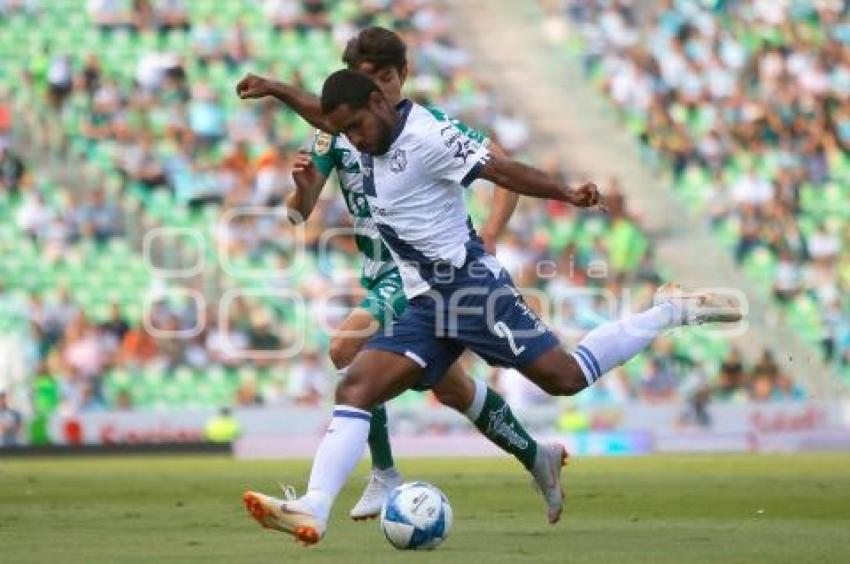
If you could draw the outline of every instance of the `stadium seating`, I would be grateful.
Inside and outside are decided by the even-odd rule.
[[[847,108],[850,42],[845,10],[840,3],[794,2],[790,9],[772,10],[771,3],[725,2],[665,2],[654,8],[647,24],[641,28],[631,2],[569,1],[567,13],[578,32],[564,49],[583,58],[588,77],[609,95],[624,126],[639,139],[648,159],[670,174],[673,191],[694,210],[710,218],[719,242],[734,254],[742,269],[760,284],[765,296],[774,296],[787,321],[814,347],[822,348],[825,359],[837,365],[850,383],[850,303],[847,299],[848,270],[846,201],[850,168],[850,140],[843,128]]]
[[[77,323],[88,332],[108,322],[115,303],[141,348],[147,338],[141,330],[145,297],[152,292],[164,299],[162,318],[177,319],[175,329],[190,329],[201,312],[176,292],[188,289],[199,291],[208,303],[216,305],[227,290],[242,288],[258,294],[226,315],[246,340],[255,328],[253,319],[272,316],[283,344],[302,331],[310,348],[325,349],[328,338],[309,320],[319,308],[322,287],[356,288],[357,260],[344,246],[319,261],[312,251],[285,275],[258,278],[251,273],[290,264],[294,257],[287,244],[293,229],[274,222],[246,219],[234,230],[220,220],[252,204],[271,211],[274,200],[255,202],[260,167],[280,156],[275,196],[292,188],[287,178],[293,152],[310,140],[311,129],[290,112],[262,103],[240,101],[234,94],[235,83],[247,71],[273,74],[317,91],[325,75],[339,66],[340,42],[360,24],[384,24],[424,38],[440,35],[439,17],[415,19],[416,11],[436,8],[399,0],[396,19],[374,15],[356,1],[327,1],[327,26],[275,29],[261,2],[186,2],[191,30],[142,28],[99,29],[83,0],[39,3],[36,12],[11,12],[0,19],[0,88],[24,114],[49,116],[43,122],[29,122],[23,136],[42,138],[40,148],[61,156],[78,175],[58,176],[29,157],[30,183],[18,194],[0,192],[0,294],[8,297],[0,311],[0,329],[24,335],[39,348],[29,368],[38,416],[55,409],[206,408],[227,404],[298,402],[297,393],[288,388],[289,375],[301,365],[298,358],[278,362],[216,361],[212,326],[204,327],[195,347],[184,340],[172,356],[168,336],[154,339],[159,352],[142,361],[125,361],[118,352],[127,341],[103,345],[101,366],[89,376],[93,392],[82,394],[81,378],[65,357],[77,338],[69,336],[68,326]],[[591,286],[615,291],[627,284],[645,303],[661,277],[652,259],[652,244],[625,206],[613,219],[525,201],[512,221],[511,233],[498,249],[522,284],[552,293],[558,288]],[[498,116],[491,96],[470,79],[468,68],[441,60],[424,39],[410,57],[415,64],[410,93],[418,99],[436,100],[456,116],[489,129]],[[729,351],[728,343],[699,331],[674,335],[671,349],[660,347],[627,365],[625,399],[639,398],[649,366],[670,365],[678,378],[698,371],[708,386]],[[164,242],[164,264],[182,267],[203,257],[204,271],[184,279],[151,268],[143,255],[145,236],[155,226],[201,234],[180,245]],[[95,188],[121,211],[121,228],[95,238],[78,219]],[[244,25],[249,45],[238,59],[221,40],[219,56],[207,61],[196,51],[202,22],[212,22],[222,37]],[[82,314],[62,322],[59,334],[45,339],[43,321],[25,307],[34,295],[43,301],[44,312],[78,309]],[[577,324],[584,330],[615,313],[585,299],[569,302]],[[529,265],[538,257],[575,264],[577,274],[560,272],[554,280],[537,279]],[[20,218],[26,205],[34,205],[68,234],[54,234],[46,223],[34,234],[26,232]],[[319,226],[347,225],[342,204],[330,194],[317,211]],[[70,56],[73,86],[66,95],[56,94],[54,67],[62,54]],[[287,306],[272,294],[283,287],[306,295],[309,315]],[[770,256],[753,252],[746,262],[755,274],[768,277],[774,266]],[[593,259],[606,260],[616,272],[598,281],[583,274]],[[469,197],[475,221],[480,224],[488,209],[486,189]],[[605,383],[581,401],[614,401]],[[816,326],[815,307],[796,301],[795,319],[809,315]],[[471,365],[471,372],[487,379],[493,375],[482,364]],[[421,394],[406,394],[400,401],[417,404],[427,401]],[[135,164],[142,160],[156,172],[146,179]],[[91,53],[98,53],[98,65],[87,65]],[[73,306],[61,305],[66,291]],[[705,181],[693,178],[699,193]],[[94,76],[87,90],[86,69]],[[210,139],[201,145],[187,139]],[[32,204],[37,194],[43,205]]]

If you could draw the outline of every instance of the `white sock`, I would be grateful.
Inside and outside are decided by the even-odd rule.
[[[488,389],[487,385],[482,381],[478,379],[474,379],[475,387],[475,391],[473,399],[470,405],[464,412],[465,416],[474,424],[480,416],[484,406]]]
[[[306,494],[300,500],[306,504],[320,520],[327,521],[333,502],[350,474],[361,458],[367,443],[371,416],[369,412],[345,405],[337,405],[334,409],[333,416],[327,431],[315,455]]]
[[[655,306],[644,312],[626,317],[620,320],[603,324],[593,330],[584,337],[577,348],[572,354],[582,369],[589,387],[611,369],[624,363],[646,348],[665,330],[678,326],[676,306],[671,303],[666,302]]]

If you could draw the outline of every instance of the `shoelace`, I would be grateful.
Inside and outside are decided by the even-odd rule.
[[[297,499],[296,491],[294,487],[290,485],[285,485],[279,482],[279,485],[283,493],[285,501],[293,501]]]

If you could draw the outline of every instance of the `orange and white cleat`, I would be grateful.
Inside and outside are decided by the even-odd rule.
[[[248,513],[264,528],[272,529],[292,535],[297,541],[306,546],[318,543],[324,535],[326,526],[303,503],[296,499],[292,488],[284,488],[285,499],[280,499],[257,492],[247,491],[243,494],[243,502]]]
[[[553,525],[558,522],[561,516],[565,497],[561,482],[561,470],[568,462],[569,455],[564,446],[556,443],[547,444],[539,443],[535,463],[531,471],[533,478],[533,484],[543,497],[546,504],[548,522]]]
[[[654,304],[670,303],[676,308],[677,322],[681,325],[699,325],[707,323],[733,323],[743,320],[742,308],[729,297],[710,292],[690,292],[683,290],[679,284],[667,283],[657,289],[654,299]]]

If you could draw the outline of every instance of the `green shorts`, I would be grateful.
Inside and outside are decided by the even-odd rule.
[[[367,295],[358,307],[366,310],[383,326],[399,317],[407,307],[407,300],[404,293],[402,279],[398,270],[394,269],[383,275],[369,285],[364,287],[367,291]]]

